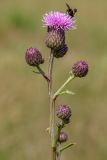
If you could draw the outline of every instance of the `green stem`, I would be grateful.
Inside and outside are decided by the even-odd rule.
[[[54,95],[54,100],[66,86],[69,82],[75,78],[75,76],[73,74],[71,75],[70,76],[65,82],[57,91]]]
[[[61,158],[61,150],[60,152],[61,144],[59,142],[57,145],[57,160],[60,160]]]
[[[53,100],[52,103],[52,111],[51,115],[52,113],[51,126],[51,135],[52,143],[52,147],[56,147],[56,127],[55,114],[56,116],[55,111],[55,100]]]
[[[49,80],[48,87],[49,98],[51,101],[52,97],[52,78],[53,64],[54,58],[52,49],[51,51],[49,59],[49,63],[48,72],[48,77],[50,81]]]
[[[45,74],[45,72],[41,69],[39,65],[36,66],[39,71],[39,72],[47,81],[48,83],[50,81],[49,77]]]
[[[56,136],[56,130],[55,132],[56,128],[55,123],[56,125],[55,120],[55,100],[53,98],[53,88],[52,84],[53,80],[52,76],[53,68],[53,60],[54,62],[53,50],[51,50],[49,61],[48,76],[50,81],[48,83],[48,87],[49,99],[50,103],[49,101],[50,105],[50,127],[51,141],[51,145],[52,149],[50,150],[52,150],[51,157],[52,155],[52,160],[56,160],[56,139],[55,134]]]

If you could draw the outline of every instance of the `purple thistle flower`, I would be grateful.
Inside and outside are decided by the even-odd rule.
[[[70,106],[66,105],[62,104],[64,105],[61,105],[59,106],[56,114],[57,114],[57,117],[65,121],[67,120],[68,121],[72,114],[72,112]]]
[[[52,27],[56,29],[61,29],[65,31],[65,30],[76,29],[75,20],[75,18],[73,18],[67,14],[66,13],[56,12],[50,11],[52,12],[47,13],[49,14],[46,13],[43,18],[44,26],[48,26],[50,29]]]
[[[32,48],[28,48],[25,55],[26,62],[31,66],[36,66],[41,64],[44,63],[44,58],[43,60],[42,55],[38,49],[34,48],[30,47]]]
[[[75,63],[72,67],[72,72],[75,76],[76,77],[80,77],[78,78],[85,77],[87,75],[88,71],[88,64],[84,61],[79,61]]]

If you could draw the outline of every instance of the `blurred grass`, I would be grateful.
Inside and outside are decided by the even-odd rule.
[[[48,96],[44,92],[48,88],[42,78],[32,73],[32,69],[25,63],[24,56],[26,48],[33,46],[39,48],[43,54],[46,60],[46,64],[43,65],[44,69],[47,70],[48,54],[49,50],[45,48],[44,40],[45,38],[45,30],[42,26],[42,15],[46,12],[53,10],[65,11],[65,1],[49,1],[47,0],[43,1],[35,0],[19,1],[7,0],[3,1],[1,0],[0,11],[0,71],[1,75],[0,82],[0,160],[30,160],[38,159],[43,160],[45,155],[45,159],[50,159],[49,151],[50,152],[49,147],[50,143],[48,134],[44,131],[48,126],[49,117]],[[88,76],[84,79],[78,79],[68,86],[76,93],[76,96],[62,96],[58,99],[57,104],[64,103],[72,105],[73,115],[72,120],[72,124],[68,126],[66,130],[69,134],[69,139],[77,143],[77,145],[63,153],[62,159],[86,160],[103,160],[107,159],[107,129],[106,125],[107,117],[106,115],[107,111],[107,90],[106,92],[107,84],[107,23],[106,19],[107,11],[107,1],[105,0],[100,1],[94,0],[73,1],[68,0],[67,2],[74,7],[78,7],[77,20],[77,30],[67,33],[67,42],[69,46],[69,51],[65,58],[58,60],[56,60],[54,68],[55,73],[54,74],[55,90],[62,84],[67,77],[68,72],[74,62],[79,59],[84,59],[89,63],[90,71]]]
[[[22,10],[16,10],[12,12],[9,17],[9,22],[12,26],[13,27],[17,29],[20,29],[25,31],[25,30],[29,31],[27,30],[31,30],[35,28],[35,24],[34,21],[35,23],[34,19],[31,18],[33,17],[26,14],[24,14]]]

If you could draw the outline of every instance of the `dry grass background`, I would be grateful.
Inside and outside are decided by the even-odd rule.
[[[41,77],[32,73],[32,69],[25,62],[24,56],[27,48],[32,46],[40,49],[45,58],[47,63],[48,61],[49,50],[45,48],[44,40],[46,34],[45,29],[41,27],[42,25],[41,19],[44,13],[53,10],[65,11],[65,1],[59,0],[50,1],[48,0],[43,1],[41,0],[25,0],[21,1],[17,0],[0,0],[0,76],[0,151],[0,160],[31,160],[40,159],[38,160],[50,159],[50,151],[49,146],[50,144],[49,137],[45,130],[48,126],[49,116],[47,89],[47,85]],[[77,160],[107,160],[107,23],[106,19],[107,11],[107,0],[84,0],[80,1],[76,0],[67,0],[68,3],[74,7],[78,8],[77,21],[78,29],[67,33],[67,41],[70,49],[68,53],[64,58],[55,61],[54,74],[55,90],[62,84],[67,77],[68,72],[75,61],[80,59],[84,59],[89,63],[90,71],[87,77],[83,79],[77,79],[71,84],[69,86],[73,91],[77,93],[76,96],[62,96],[58,99],[57,104],[64,103],[70,104],[73,110],[72,123],[65,129],[69,134],[69,140],[77,143],[77,145],[63,153],[62,160],[70,159]],[[47,64],[43,65],[45,71],[47,68]]]

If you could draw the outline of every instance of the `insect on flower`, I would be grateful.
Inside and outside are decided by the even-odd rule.
[[[74,9],[70,8],[70,7],[66,2],[67,10],[66,9],[67,15],[68,13],[71,17],[75,17],[74,16],[77,11],[77,9],[75,7]]]

